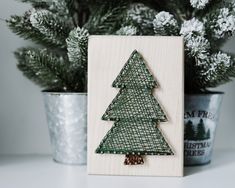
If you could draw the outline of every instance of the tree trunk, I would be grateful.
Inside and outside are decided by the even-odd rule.
[[[133,154],[135,155],[126,155],[126,157],[124,163],[126,165],[137,165],[144,164],[144,161],[142,156],[141,155],[137,155]]]

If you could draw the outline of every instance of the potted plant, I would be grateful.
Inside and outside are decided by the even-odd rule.
[[[180,0],[176,1],[168,1],[165,8],[168,12],[162,11],[157,14],[153,22],[154,30],[157,35],[180,35],[184,36],[185,48],[185,125],[184,165],[200,165],[209,163],[211,159],[215,132],[218,120],[223,93],[221,92],[213,92],[209,90],[227,82],[235,75],[235,60],[233,55],[223,52],[221,48],[225,41],[235,33],[235,1],[221,1],[217,0],[213,1],[205,0],[191,0],[189,1]]]
[[[231,77],[235,77],[234,57],[230,54],[221,51],[220,47],[235,32],[235,5],[233,1],[217,0],[148,0],[130,1],[72,0],[21,0],[32,4],[32,8],[21,16],[13,16],[6,21],[13,32],[26,39],[30,39],[41,45],[36,48],[22,48],[15,53],[18,60],[18,67],[27,77],[43,87],[51,138],[54,149],[54,159],[66,163],[77,163],[56,158],[57,153],[63,157],[69,153],[76,154],[75,150],[61,151],[57,147],[69,148],[66,141],[70,136],[65,129],[69,121],[79,116],[80,112],[73,116],[63,117],[63,112],[68,112],[80,107],[81,101],[86,101],[85,96],[87,79],[87,46],[88,36],[93,34],[100,35],[149,35],[168,36],[183,35],[185,40],[185,160],[186,165],[209,163],[212,149],[214,132],[217,122],[222,93],[214,93],[208,90],[229,81]],[[84,96],[79,100],[77,96]],[[83,114],[85,114],[85,107],[83,107]],[[82,129],[77,126],[78,130]],[[86,147],[81,150],[84,151]]]
[[[53,154],[53,159],[58,162],[68,164],[86,164],[86,150],[87,145],[86,141],[87,91],[87,54],[88,36],[91,34],[112,34],[117,28],[121,27],[121,21],[128,4],[124,2],[107,2],[105,3],[93,1],[67,0],[22,0],[22,2],[31,4],[32,8],[25,12],[22,16],[14,15],[6,21],[10,29],[19,36],[25,39],[29,39],[40,46],[34,47],[26,47],[18,49],[15,53],[18,62],[17,66],[23,73],[27,77],[43,88],[43,93],[46,112]]]

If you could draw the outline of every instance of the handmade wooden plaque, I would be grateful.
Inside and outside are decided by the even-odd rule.
[[[182,37],[135,36],[90,36],[88,44],[88,155],[88,174],[119,175],[167,176],[183,176],[183,111],[184,91],[183,70],[184,46]]]

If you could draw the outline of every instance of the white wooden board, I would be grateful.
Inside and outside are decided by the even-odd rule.
[[[123,175],[165,176],[183,176],[183,92],[184,87],[183,82],[183,41],[182,37],[168,37],[146,36],[90,36],[88,46],[88,174]],[[111,87],[111,85],[128,59],[131,54],[135,49],[144,57],[151,72],[159,83],[160,87],[156,88],[153,93],[155,97],[160,103],[166,113],[168,118],[168,122],[160,123],[160,128],[169,144],[173,150],[175,155],[171,156],[145,156],[145,161],[144,165],[134,165],[130,166],[122,164],[126,155],[104,154],[96,154],[95,150],[107,132],[112,127],[114,122],[100,120],[108,106],[118,93],[119,89]]]

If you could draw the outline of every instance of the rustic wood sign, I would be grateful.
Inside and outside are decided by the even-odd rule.
[[[88,174],[122,175],[169,176],[183,176],[183,83],[183,37],[128,36],[92,36],[89,38],[88,53]]]

